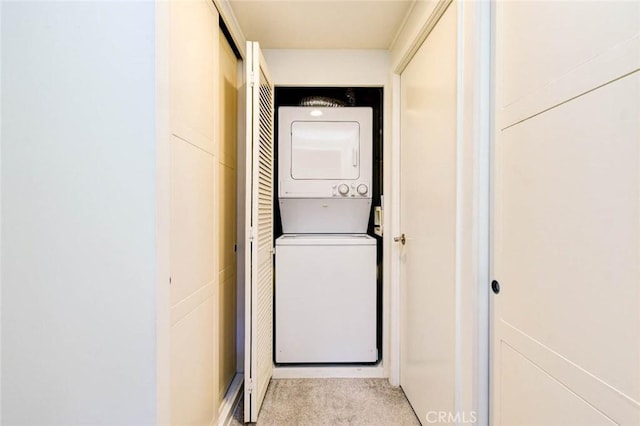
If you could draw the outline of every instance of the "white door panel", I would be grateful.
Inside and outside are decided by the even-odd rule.
[[[401,75],[401,228],[407,239],[401,255],[401,349],[400,382],[418,417],[424,422],[429,411],[454,412],[455,316],[456,167],[456,96],[457,74],[456,48],[457,44],[457,5],[452,3]]]
[[[526,1],[496,2],[496,42],[497,46],[496,55],[501,71],[496,76],[496,84],[499,89],[495,100],[499,113],[496,117],[496,127],[503,128],[515,124],[578,96],[594,88],[632,72],[640,67],[640,36],[638,28],[640,17],[640,2],[583,1],[579,2],[553,1],[546,2]]]
[[[639,143],[627,136],[639,130],[640,102],[625,95],[638,92],[640,77],[634,76],[614,83],[503,132],[502,164],[505,173],[501,193],[506,195],[500,206],[501,213],[499,255],[510,261],[500,265],[499,277],[505,290],[500,296],[503,306],[501,319],[635,398],[640,398],[640,349],[637,340],[640,330],[640,321],[628,321],[637,316],[640,291],[638,287],[640,248],[639,244],[640,222],[638,169]],[[616,362],[612,362],[611,348],[616,348]],[[574,117],[594,117],[599,119],[582,121]],[[517,280],[518,286],[508,285],[513,280]]]
[[[501,49],[503,71],[500,77],[502,92],[499,103],[505,106],[511,105],[521,99],[533,95],[547,85],[566,75],[581,65],[597,57],[622,41],[638,35],[638,20],[640,16],[640,2],[608,1],[509,1],[500,3],[500,15],[501,35],[496,40]]]
[[[504,408],[502,424],[506,425],[529,426],[612,425],[616,424],[582,399],[561,383],[508,345],[502,347],[503,366],[500,379],[504,397]],[[527,401],[536,401],[532,404],[522,404],[523,399]],[[538,397],[545,394],[545,398]]]
[[[208,424],[217,416],[217,392],[212,381],[216,374],[216,368],[213,363],[214,357],[213,327],[216,322],[213,315],[214,311],[213,301],[215,297],[208,297],[173,325],[171,336],[171,393],[172,403],[171,410],[172,424]]]
[[[640,424],[640,261],[640,102],[640,74],[638,67],[625,69],[618,76],[611,73],[638,61],[595,61],[596,57],[628,52],[631,41],[640,34],[640,8],[636,2],[570,2],[562,4],[498,4],[496,20],[496,98],[499,102],[495,122],[502,125],[495,133],[492,274],[500,283],[500,293],[493,296],[492,319],[492,424],[531,424],[586,425],[595,424]],[[546,90],[548,83],[569,96],[562,100]],[[581,76],[591,70],[588,88]],[[523,115],[519,104],[534,108]],[[519,122],[504,118],[520,116]]]
[[[636,282],[640,276],[640,222],[639,144],[640,128],[637,121],[640,111],[636,96],[640,96],[640,76],[634,74],[502,132],[498,159],[501,174],[496,195],[496,231],[494,276],[501,282],[501,293],[495,297],[496,333],[500,340],[498,351],[502,352],[505,344],[516,345],[505,328],[512,328],[553,356],[569,361],[555,364],[547,373],[556,378],[566,375],[564,369],[578,369],[598,379],[600,390],[593,394],[582,390],[582,379],[573,379],[568,388],[603,410],[611,387],[636,401],[640,401],[640,322],[636,319],[640,304],[640,290]],[[608,414],[618,421],[627,418],[613,405]],[[596,116],[598,120],[580,120],[576,118]],[[541,362],[526,351],[536,365]]]
[[[168,9],[169,38],[170,136],[170,298],[171,307],[170,356],[170,424],[209,424],[217,417],[219,401],[216,345],[218,320],[216,314],[218,301],[216,288],[218,284],[217,264],[216,203],[218,179],[215,154],[216,138],[213,132],[215,120],[215,81],[218,50],[218,14],[210,1],[204,0],[170,2]]]
[[[170,121],[171,133],[213,155],[216,151],[216,138],[214,133],[215,113],[215,103],[211,100],[215,99],[216,83],[214,77],[217,73],[218,37],[218,13],[211,1],[203,0],[185,0],[169,2],[170,14],[170,49],[171,53],[170,68],[170,91],[171,113]]]
[[[171,304],[175,306],[205,286],[213,284],[216,276],[212,260],[216,254],[214,236],[214,207],[215,159],[212,155],[177,137],[171,136],[172,198],[172,223],[171,236],[173,257],[171,267],[172,280],[171,291]]]
[[[247,131],[246,168],[248,172],[246,180],[246,203],[245,280],[245,402],[245,422],[256,422],[260,407],[272,375],[273,364],[273,178],[274,126],[274,89],[257,42],[247,42],[245,67],[247,87],[247,108],[246,125]]]

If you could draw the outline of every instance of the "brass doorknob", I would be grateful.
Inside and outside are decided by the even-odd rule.
[[[406,238],[404,233],[400,235],[402,236],[396,237],[394,237],[394,242],[399,242],[403,245],[405,245],[406,241]]]

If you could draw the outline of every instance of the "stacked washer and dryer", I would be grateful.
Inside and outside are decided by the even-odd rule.
[[[276,240],[275,325],[275,363],[374,363],[378,358],[376,324],[376,240],[366,234],[371,210],[372,156],[372,109],[368,107],[280,107],[278,124],[279,164],[278,200],[284,234]]]

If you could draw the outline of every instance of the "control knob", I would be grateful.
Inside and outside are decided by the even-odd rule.
[[[363,196],[368,193],[368,189],[367,185],[363,184],[359,184],[361,185],[358,185],[357,190],[358,194]]]
[[[349,189],[348,185],[344,184],[340,184],[338,187],[338,192],[342,195],[346,195],[349,193]]]

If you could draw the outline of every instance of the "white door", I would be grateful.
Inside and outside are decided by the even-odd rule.
[[[456,162],[456,131],[457,27],[456,4],[452,3],[401,75],[401,230],[407,237],[401,256],[401,331],[400,384],[420,420],[425,423],[435,419],[439,412],[454,413],[455,320]]]
[[[247,100],[246,130],[247,129],[246,169],[248,173],[246,180],[246,194],[245,289],[245,371],[244,416],[246,422],[256,422],[259,410],[272,375],[273,365],[273,184],[274,125],[274,91],[258,42],[247,42],[245,72]]]
[[[492,296],[492,425],[640,425],[640,10],[640,2],[496,2],[496,99],[492,271],[493,278],[500,284],[500,292]]]
[[[219,401],[217,382],[218,376],[217,337],[218,275],[217,271],[218,241],[215,226],[217,218],[217,187],[219,180],[216,171],[218,140],[214,124],[217,118],[215,77],[218,58],[218,12],[209,0],[169,2],[169,23],[170,127],[170,268],[171,272],[170,291],[171,312],[170,351],[170,416],[172,425],[209,424],[217,418]]]

